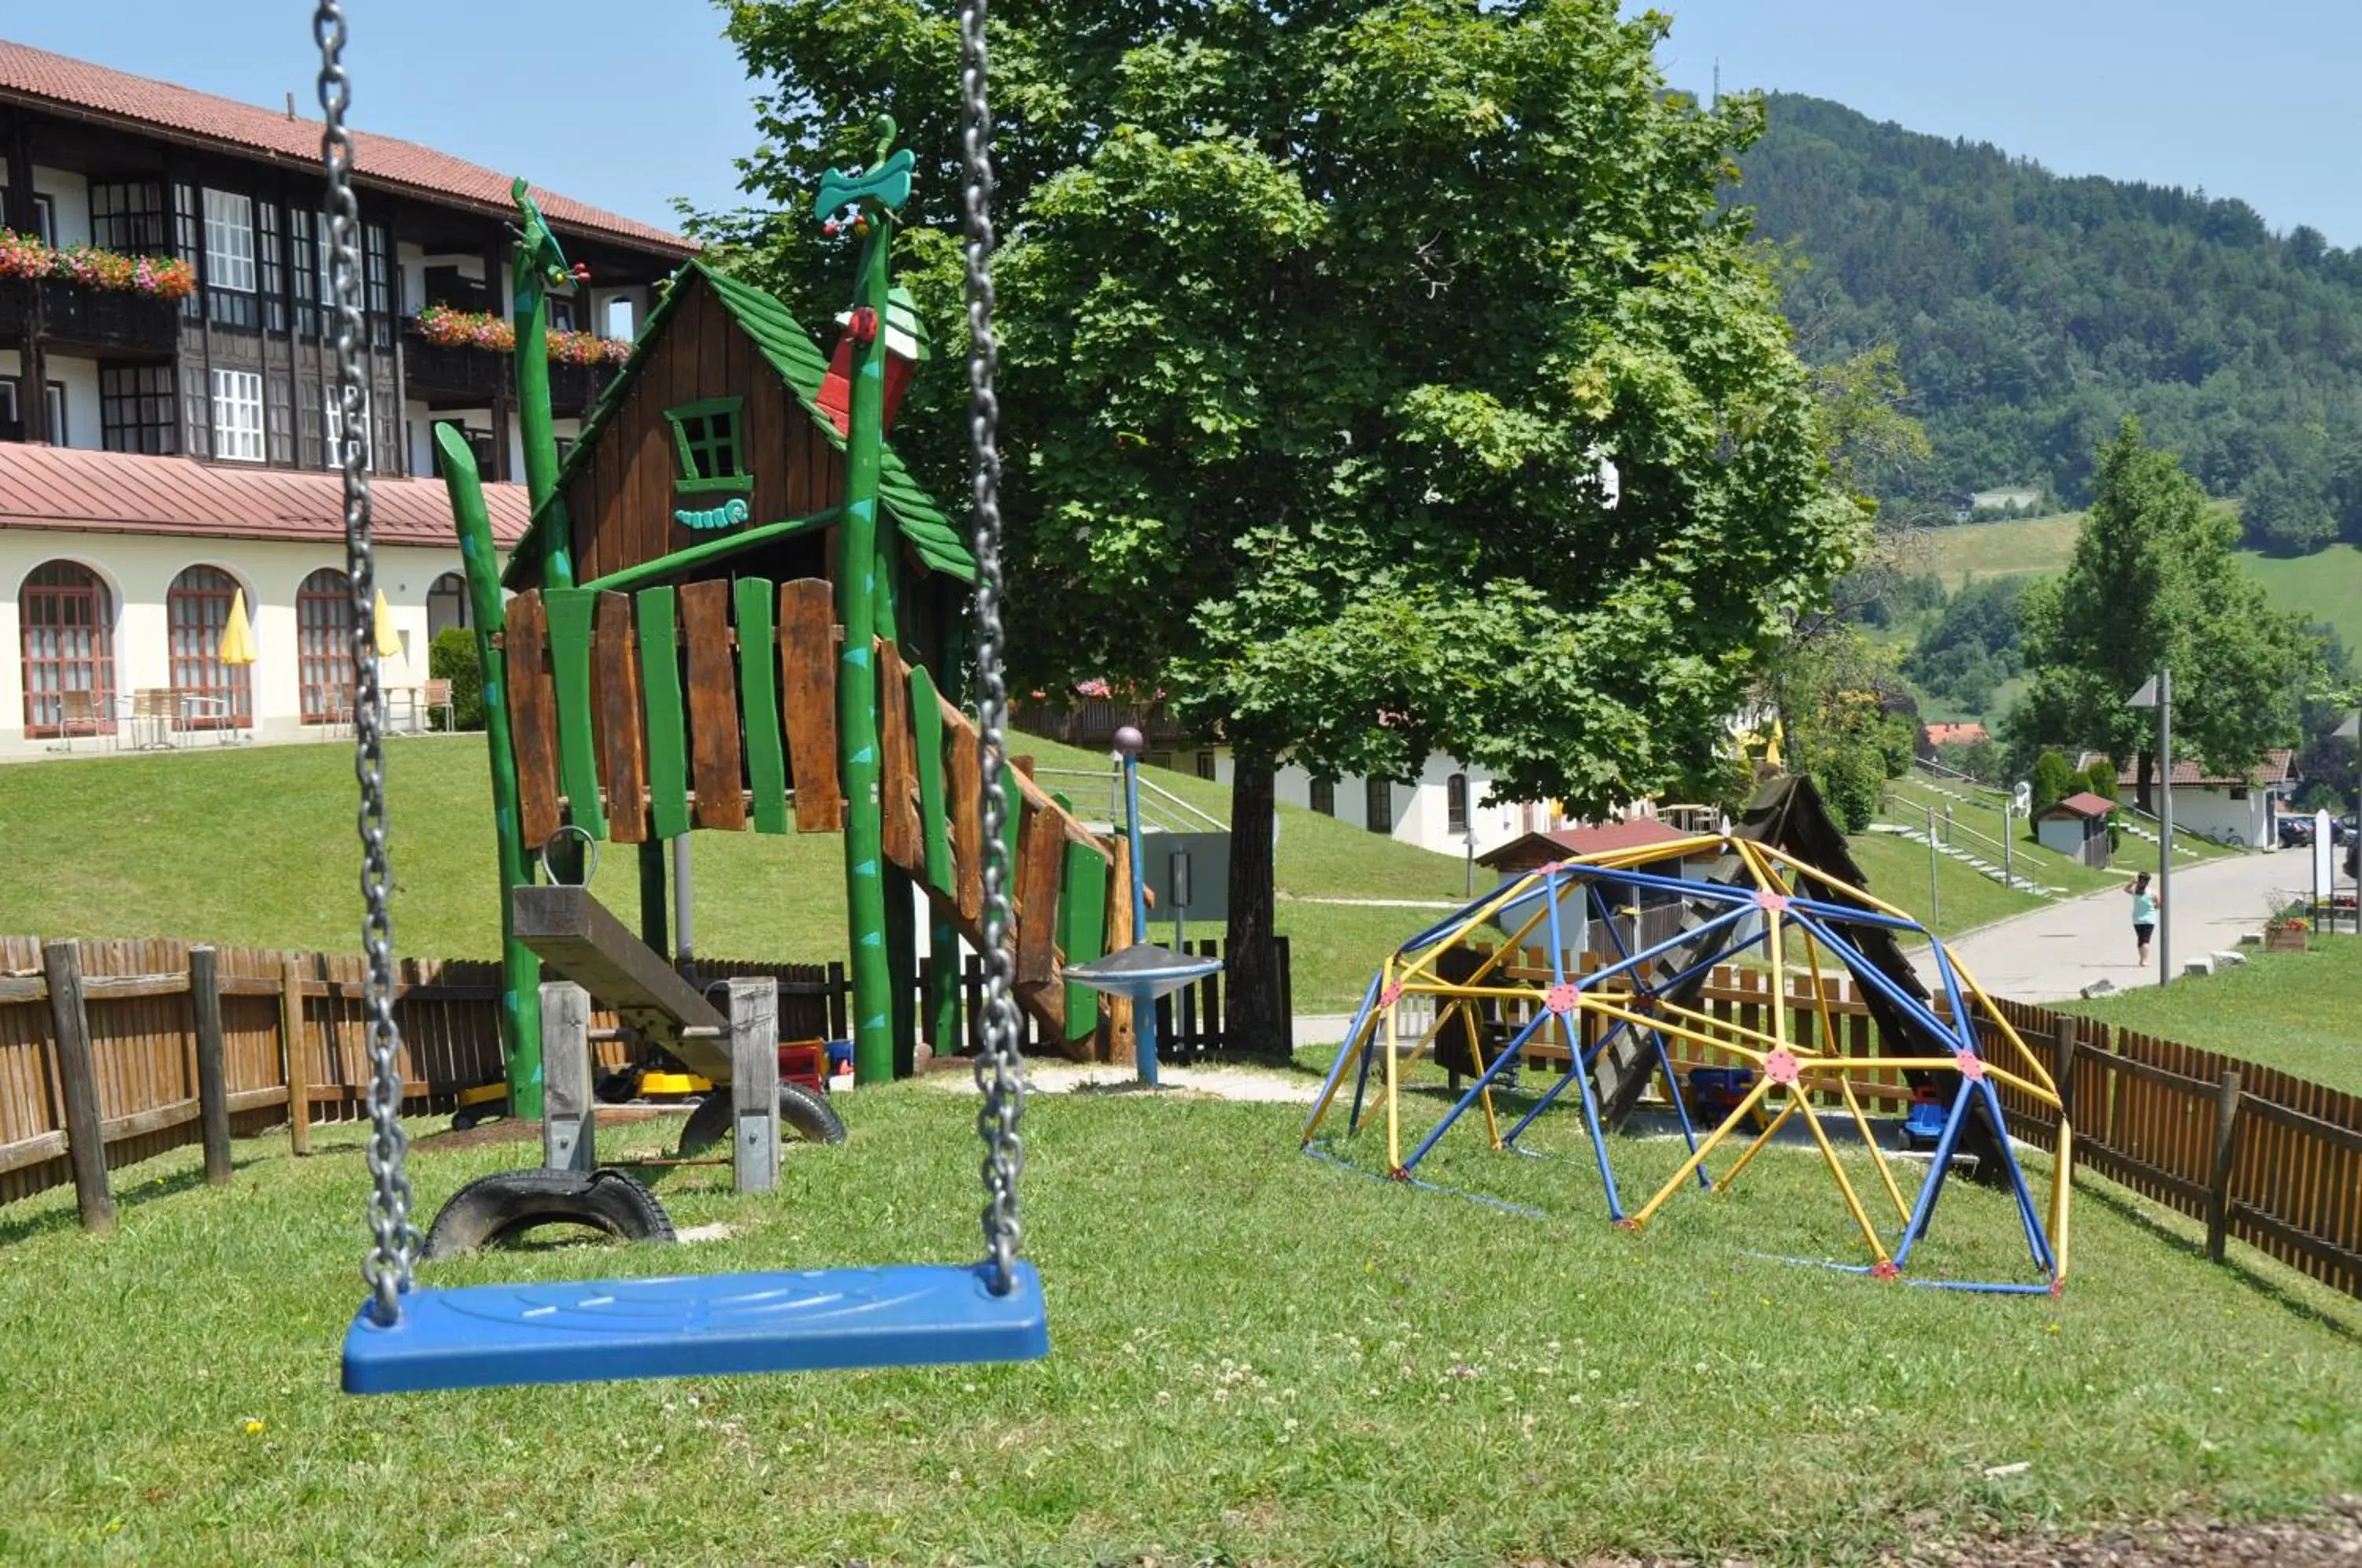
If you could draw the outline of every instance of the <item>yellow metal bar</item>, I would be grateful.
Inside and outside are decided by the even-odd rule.
[[[1750,1165],[1760,1151],[1770,1143],[1781,1126],[1794,1114],[1801,1102],[1796,1096],[1791,1095],[1755,1139],[1734,1164],[1715,1185],[1716,1193],[1727,1191],[1739,1175]]]
[[[1327,1087],[1302,1136],[1301,1144],[1309,1144],[1345,1080],[1356,1070],[1350,1062]],[[1357,1058],[1367,1051],[1374,1033],[1374,1018],[1340,1049],[1351,1053]]]
[[[1732,1129],[1745,1121],[1760,1102],[1771,1086],[1769,1078],[1760,1078],[1728,1118],[1705,1139],[1659,1192],[1653,1196],[1642,1209],[1629,1218],[1633,1226],[1644,1225],[1656,1211],[1693,1176],[1698,1167],[1728,1135]]]
[[[1420,957],[1409,963],[1403,973],[1406,981],[1426,968],[1443,951],[1464,942],[1469,933],[1489,921],[1497,911],[1522,895],[1542,878],[1538,873],[1531,873],[1515,882],[1505,884],[1491,897],[1479,905],[1470,917],[1447,935],[1439,938],[1423,950]],[[1396,958],[1403,956],[1398,949]]]
[[[1385,1005],[1385,1015],[1383,1029],[1383,1066],[1386,1096],[1387,1167],[1390,1175],[1401,1172],[1399,1128],[1398,1079],[1396,1017],[1399,997],[1390,995]],[[1387,963],[1385,994],[1393,992],[1391,958]]]
[[[1871,1223],[1825,1131],[1819,1125],[1817,1116],[1807,1107],[1805,1118],[1808,1127],[1842,1193],[1848,1207],[1855,1219],[1878,1262],[1883,1263],[1891,1260],[1877,1230]]]
[[[1881,1179],[1893,1204],[1900,1220],[1907,1226],[1911,1209],[1900,1191],[1890,1166],[1854,1091],[1849,1076],[1841,1073],[1836,1077],[1841,1093],[1869,1150]]]
[[[2049,1239],[2054,1255],[2054,1276],[2062,1282],[2067,1276],[2070,1236],[2070,1212],[2072,1187],[2072,1129],[2062,1118],[2059,1127],[2053,1177],[2053,1219]]]
[[[1953,966],[1955,975],[1967,988],[1973,998],[1983,1006],[1987,1014],[2001,1029],[2005,1037],[2055,1098],[2057,1086],[2047,1067],[2038,1055],[2031,1051],[2008,1020],[1968,972],[1955,961]]]

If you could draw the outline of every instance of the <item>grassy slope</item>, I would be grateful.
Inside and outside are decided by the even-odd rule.
[[[2362,1095],[2362,1045],[2357,1045],[2354,1020],[2362,1013],[2362,944],[2349,936],[2315,936],[2312,950],[2302,955],[2247,951],[2248,964],[2207,977],[2178,980],[2170,987],[2144,988],[2075,1006],[2073,1010],[2123,1027],[2254,1061]]]
[[[1970,578],[2044,576],[2062,571],[2070,562],[2081,513],[2016,522],[1958,525],[1927,531],[1923,553],[1915,555],[1905,569],[1934,572],[1954,590]],[[2342,544],[2301,558],[2279,558],[2246,550],[2239,555],[2248,570],[2265,585],[2275,605],[2334,625],[2348,646],[2362,646],[2362,550]],[[2007,705],[1997,701],[1995,712]]]
[[[200,936],[235,943],[357,951],[359,915],[350,756],[337,745],[48,761],[0,768],[0,908],[9,933],[99,936]],[[486,770],[480,736],[408,741],[389,747],[396,943],[403,954],[487,957],[497,952],[498,922]],[[711,955],[822,961],[844,955],[840,839],[703,833],[695,836],[699,947]],[[1284,805],[1277,875],[1283,897],[1457,900],[1464,884],[1461,862]],[[1282,903],[1278,927],[1296,943],[1297,1001],[1307,1009],[1351,1003],[1383,950],[1423,924],[1422,911]],[[594,888],[635,924],[637,887],[633,850],[611,845]],[[1227,789],[1157,769],[1159,783],[1218,815],[1226,815]],[[1104,758],[1028,738],[1021,746],[1043,766],[1104,770]],[[1079,782],[1049,780],[1079,794]]]
[[[1942,857],[1937,866],[1935,930],[1939,936],[1951,936],[2040,908],[2043,901],[2031,893],[2008,889],[1959,862]],[[1885,834],[1871,834],[1848,839],[1849,849],[1869,880],[1869,891],[1925,922],[1929,914],[1929,854],[1926,846]]]
[[[1985,805],[1981,797],[1968,802],[1950,799],[1919,781],[1915,776],[1906,776],[1889,783],[1889,818],[1914,826],[1925,826],[1926,807],[1934,806],[1940,824],[1948,807],[1952,827],[1984,835],[1984,839],[1999,842],[2006,830],[2000,807]],[[2094,891],[2122,879],[2111,872],[2093,869],[2039,845],[2026,836],[2025,818],[2014,818],[2011,867],[2017,875],[2075,892]],[[2154,863],[2155,846],[2127,834],[2115,857],[2120,864]],[[2002,856],[1992,844],[1971,838],[1964,831],[1955,839],[1959,846],[1999,864]]]
[[[0,1561],[153,1562],[1127,1562],[1483,1565],[1621,1551],[1831,1562],[1958,1530],[2205,1511],[2278,1514],[2302,1508],[2362,1474],[2357,1309],[2274,1271],[2268,1284],[2205,1263],[2092,1194],[2077,1206],[2075,1281],[2060,1302],[1904,1289],[1748,1255],[1756,1247],[1854,1256],[1838,1198],[1810,1155],[1775,1149],[1725,1197],[1682,1196],[1641,1235],[1606,1226],[1575,1116],[1562,1110],[1534,1132],[1554,1161],[1505,1159],[1463,1125],[1427,1168],[1439,1179],[1536,1203],[1559,1218],[1540,1221],[1353,1175],[1294,1153],[1299,1108],[1104,1096],[1038,1098],[1027,1108],[1027,1246],[1046,1277],[1054,1353],[1041,1364],[634,1384],[350,1400],[335,1393],[337,1344],[357,1304],[361,1170],[353,1129],[323,1130],[315,1159],[288,1159],[281,1138],[240,1143],[232,1187],[193,1186],[194,1149],[122,1173],[123,1229],[104,1240],[78,1233],[63,1190],[0,1214],[0,1450],[10,1456]],[[792,1150],[775,1198],[736,1198],[704,1171],[674,1171],[662,1185],[679,1224],[729,1223],[729,1238],[674,1251],[535,1250],[432,1268],[434,1284],[971,1256],[977,1181],[963,1102],[910,1084],[847,1097],[848,1145]],[[2004,1198],[1955,1187],[1922,1254],[1930,1267],[2004,1267],[2016,1221]],[[524,1153],[511,1146],[416,1155],[421,1209]],[[1678,1146],[1617,1141],[1625,1185],[1646,1191]],[[655,1149],[660,1132],[614,1130],[602,1148]],[[2233,1369],[2191,1343],[2235,1344]]]

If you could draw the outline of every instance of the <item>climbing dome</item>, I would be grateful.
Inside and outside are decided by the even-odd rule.
[[[1383,1112],[1387,1175],[1418,1186],[1417,1167],[1463,1113],[1477,1109],[1492,1148],[1507,1151],[1571,1087],[1579,1099],[1611,1221],[1634,1230],[1651,1223],[1685,1187],[1727,1188],[1793,1119],[1802,1123],[1861,1238],[1864,1260],[1797,1259],[1919,1286],[2005,1293],[2057,1294],[2066,1277],[2072,1142],[2051,1073],[1948,949],[1909,914],[1775,845],[1736,834],[1704,835],[1552,863],[1514,878],[1396,948],[1373,979],[1302,1134],[1307,1152],[1338,1157],[1319,1132],[1350,1077],[1349,1137]],[[2030,1280],[1920,1278],[1906,1272],[1959,1153],[1973,1147],[1981,1181],[2013,1193],[2032,1264]],[[1687,1160],[1637,1208],[1626,1209],[1606,1127],[1621,1121],[1651,1084],[1660,1085],[1690,1149]],[[2005,1103],[2056,1117],[2057,1139],[2047,1201],[2036,1201],[2006,1130]],[[1431,1094],[1405,1095],[1408,1064],[1427,1056],[1473,1079],[1406,1154],[1405,1109],[1434,1103]],[[1893,1096],[1899,1074],[1914,1098],[1905,1131],[1934,1145],[1924,1169],[1882,1144],[1864,1100]],[[1742,963],[1769,976],[1760,1006],[1713,1010],[1703,994],[1717,966]],[[1521,1066],[1547,1055],[1566,1070],[1509,1122],[1496,1099]],[[1874,1187],[1849,1176],[1838,1146],[1858,1136],[1868,1152]],[[1908,936],[1926,938],[1935,985],[1923,983],[1899,945]],[[1642,868],[1714,856],[1705,881]],[[1838,976],[1849,976],[1859,1004],[1832,1006]],[[1847,1050],[1870,1030],[1838,1010],[1874,1023],[1876,1050]],[[1653,922],[1614,918],[1643,904],[1658,911]]]

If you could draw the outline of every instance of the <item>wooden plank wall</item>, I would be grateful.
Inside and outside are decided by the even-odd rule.
[[[226,1082],[235,1134],[248,1137],[286,1123],[290,1077],[306,1085],[312,1121],[353,1121],[366,1115],[365,963],[359,956],[219,946]],[[187,992],[188,942],[156,940],[80,943],[108,1165],[119,1168],[201,1141],[193,1000]],[[38,936],[0,937],[0,1205],[71,1182],[64,1109]],[[490,961],[406,959],[397,965],[396,1020],[403,1032],[406,1114],[451,1110],[458,1092],[499,1080],[498,965]],[[778,1030],[782,1042],[848,1038],[849,984],[844,966],[699,959],[701,979],[767,976],[779,980]],[[1185,1058],[1221,1048],[1219,980],[1197,988],[1181,1001],[1169,1052]],[[280,1021],[282,973],[292,958],[302,979],[300,1058],[292,1076],[283,1055]],[[966,1041],[933,1042],[941,1055],[976,1049],[984,974],[973,954],[965,962]],[[1025,1048],[1065,1052],[1041,1020],[1021,1013]],[[623,1066],[632,1048],[610,1041],[596,1047],[602,1067]],[[1289,955],[1282,938],[1279,955],[1285,986]],[[596,1013],[593,1026],[613,1026],[613,1015]]]
[[[110,1167],[127,1165],[200,1140],[193,1010],[187,989],[188,942],[85,941],[79,944],[90,998],[87,1011]],[[279,999],[283,966],[292,956],[304,979],[302,1055],[293,1077],[307,1084],[313,1121],[351,1120],[364,1114],[368,1067],[363,996],[366,966],[360,957],[223,946],[219,950],[226,1077],[234,1133],[246,1137],[286,1121],[290,1075],[282,1053]],[[0,937],[0,1205],[70,1181],[63,1141],[65,1116],[41,966],[40,937]],[[398,964],[396,1018],[403,1036],[403,1069],[412,1114],[451,1109],[459,1091],[497,1080],[502,1072],[497,1006],[500,966],[491,962],[410,959]],[[782,1040],[844,1037],[843,966],[701,960],[701,972],[715,977],[767,974],[781,980],[779,1017]],[[604,1066],[622,1066],[629,1047],[610,1042],[599,1048]],[[106,995],[114,978],[137,995]]]

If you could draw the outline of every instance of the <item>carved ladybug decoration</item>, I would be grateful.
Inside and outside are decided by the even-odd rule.
[[[877,313],[871,307],[866,305],[855,308],[851,314],[847,326],[848,332],[855,342],[866,346],[876,341],[879,327]]]

